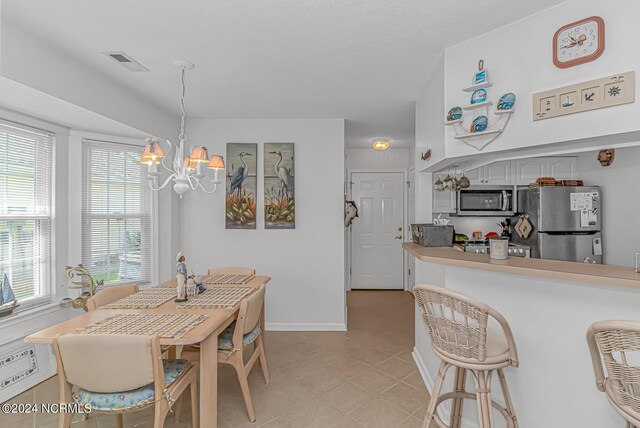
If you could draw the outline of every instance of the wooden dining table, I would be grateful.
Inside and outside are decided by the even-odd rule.
[[[217,428],[217,394],[218,374],[217,369],[218,335],[237,318],[240,302],[231,309],[187,309],[177,308],[178,304],[173,299],[156,308],[150,309],[99,309],[83,314],[30,335],[25,338],[26,343],[52,344],[55,336],[70,333],[80,328],[85,327],[109,317],[119,314],[178,314],[207,315],[206,319],[182,336],[178,338],[160,338],[160,345],[167,346],[200,345],[200,377],[199,382],[200,390],[199,411],[201,427],[212,428]],[[256,276],[241,287],[251,287],[256,289],[261,285],[268,283],[271,278],[267,276]],[[264,307],[261,318],[261,327],[264,332]],[[171,286],[175,280],[165,283],[159,286]]]

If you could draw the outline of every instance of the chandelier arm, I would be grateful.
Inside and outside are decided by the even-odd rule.
[[[198,189],[198,187],[200,184],[199,180],[189,175],[186,175],[187,180],[191,189],[192,190],[194,191]],[[194,180],[196,184],[194,185],[193,186],[192,180]]]
[[[170,168],[165,165],[165,158],[168,156],[165,156],[161,158],[161,164],[166,170],[171,172],[172,174],[177,172],[174,169]],[[166,140],[166,142],[169,148],[168,153],[170,155],[173,148],[173,146],[169,140]]]
[[[205,193],[207,194],[211,194],[214,193],[217,189],[217,183],[214,182],[213,184],[213,188],[209,191],[203,186],[201,182],[199,182],[200,189]]]
[[[150,187],[153,191],[157,191],[161,190],[166,187],[169,183],[175,176],[176,175],[172,173],[163,183],[164,184],[157,186],[159,185],[153,186],[154,180],[150,181]]]

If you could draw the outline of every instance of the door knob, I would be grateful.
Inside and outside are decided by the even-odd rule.
[[[401,240],[403,236],[401,235],[403,234],[398,234],[400,235],[395,236],[395,239]]]

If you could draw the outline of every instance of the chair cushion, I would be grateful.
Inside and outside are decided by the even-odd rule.
[[[88,391],[80,388],[76,389],[72,395],[75,402],[81,404],[90,404],[93,411],[110,412],[119,413],[125,411],[130,411],[139,409],[148,405],[155,401],[155,391],[154,384],[152,383],[140,388],[124,392],[106,393],[100,393]],[[163,364],[165,379],[165,384],[169,386],[188,368],[190,363],[186,360],[162,360]]]
[[[225,350],[233,351],[233,345],[232,341],[235,328],[235,320],[219,335],[218,340],[218,349]],[[255,325],[257,326],[251,331],[243,336],[243,347],[248,345],[255,341],[260,334],[261,331],[259,325]]]

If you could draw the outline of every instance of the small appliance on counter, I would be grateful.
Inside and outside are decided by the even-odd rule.
[[[511,224],[513,228],[512,241],[517,244],[531,246],[531,257],[539,258],[599,264],[602,260],[603,252],[601,223],[602,215],[601,207],[602,195],[601,189],[596,186],[557,186],[550,187],[518,188],[518,212],[512,219]]]
[[[496,217],[513,216],[515,209],[515,199],[516,190],[515,186],[473,186],[466,189],[462,189],[457,192],[457,216],[491,216]]]
[[[452,246],[454,239],[454,227],[451,225],[437,225],[428,223],[426,224],[412,224],[411,227],[413,243],[426,247],[439,247]]]

